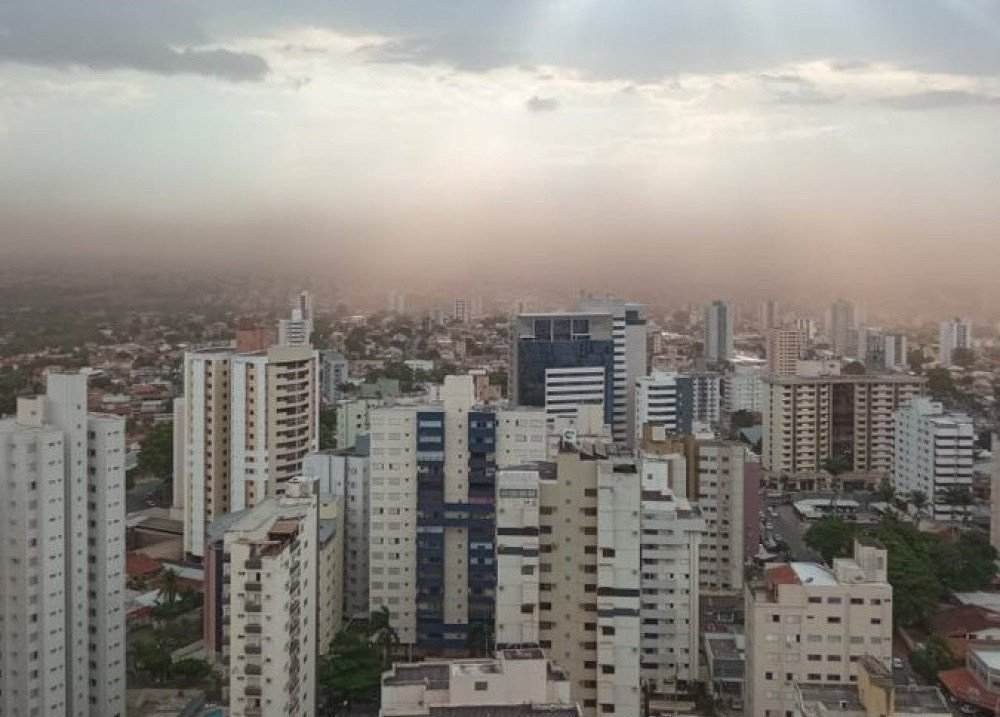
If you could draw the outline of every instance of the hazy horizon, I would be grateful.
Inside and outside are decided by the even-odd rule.
[[[1000,5],[970,0],[873,4],[862,0],[827,2],[488,2],[184,2],[128,4],[14,0],[0,8],[0,244],[7,266],[78,263],[113,268],[301,273],[354,290],[462,291],[477,287],[589,289],[701,300],[716,294],[739,299],[772,296],[819,305],[841,295],[897,313],[911,310],[989,314],[1000,297],[1000,142]]]

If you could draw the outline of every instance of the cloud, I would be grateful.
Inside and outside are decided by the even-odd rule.
[[[897,109],[906,110],[920,110],[978,106],[989,107],[1000,107],[1000,96],[960,90],[936,90],[882,98],[878,100],[880,104]]]
[[[543,97],[535,95],[530,98],[524,103],[527,110],[538,113],[545,112],[551,112],[557,110],[560,105],[558,99],[551,97]]]
[[[47,0],[43,2],[28,0],[14,0],[0,8],[0,61],[55,67],[84,67],[96,70],[131,69],[164,75],[189,74],[208,76],[230,81],[260,81],[270,71],[267,62],[260,56],[219,47],[204,32],[193,5],[186,2],[121,4],[75,0]]]

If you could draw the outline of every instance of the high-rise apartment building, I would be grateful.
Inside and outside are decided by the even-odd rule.
[[[224,643],[224,658],[229,670],[229,712],[235,717],[249,717],[253,715],[285,715],[311,717],[316,711],[316,668],[319,615],[320,604],[319,503],[312,481],[292,480],[282,497],[265,499],[255,507],[239,514],[224,533],[223,588],[223,631],[228,633],[228,644]]]
[[[692,431],[692,404],[691,385],[689,381],[683,381],[678,374],[654,371],[651,375],[638,379],[635,388],[635,407],[636,415],[634,422],[636,429],[636,441],[640,441],[647,424],[661,425],[670,434],[686,434]]]
[[[582,705],[583,715],[610,714],[638,715],[640,703],[640,529],[641,485],[634,460],[609,456],[610,442],[586,440],[561,443],[555,463],[541,463],[501,471],[498,480],[498,506],[506,511],[498,516],[497,547],[497,644],[534,638],[569,673],[571,698]]]
[[[685,498],[698,510],[703,521],[698,578],[701,590],[704,594],[722,594],[743,590],[745,567],[755,553],[759,538],[760,465],[742,442],[687,437],[671,438],[651,425],[647,430],[640,445],[641,465],[644,483],[654,480],[664,483],[679,497]]]
[[[802,335],[797,329],[771,329],[767,334],[766,354],[769,372],[776,376],[792,376],[796,374],[796,368],[802,354]]]
[[[0,558],[0,713],[11,716],[54,715],[76,717],[113,717],[125,714],[125,424],[119,417],[87,413],[87,383],[83,374],[49,373],[45,396],[18,399],[16,417],[0,421],[0,522],[4,526]]]
[[[572,422],[576,419],[580,406],[595,406],[605,413],[608,382],[605,366],[586,366],[570,368],[550,368],[545,370],[545,413],[551,419],[564,419]]]
[[[834,353],[841,356],[853,356],[852,345],[856,348],[856,334],[859,324],[856,306],[850,302],[843,300],[838,300],[831,305],[827,327],[827,332],[831,347]]]
[[[638,464],[642,487],[640,524],[641,530],[640,666],[642,679],[655,697],[673,697],[699,680],[699,653],[700,625],[699,614],[701,543],[706,525],[700,512],[671,489],[668,477],[648,468],[646,458],[641,452]]]
[[[340,387],[349,381],[349,362],[341,353],[334,351],[320,351],[320,393],[323,406],[334,406],[340,397]]]
[[[593,375],[603,369],[604,377],[604,421],[611,426],[614,420],[615,394],[615,367],[616,351],[613,316],[606,313],[557,313],[553,314],[524,314],[514,317],[512,324],[511,368],[509,374],[509,391],[512,405],[530,407],[544,408],[560,389],[555,385],[562,376],[556,370],[587,369],[587,385],[592,386],[595,379]],[[623,428],[628,424],[623,421],[618,425]]]
[[[953,366],[953,356],[956,349],[963,349],[968,350],[972,348],[973,340],[972,322],[968,319],[954,318],[940,323],[939,340],[939,365],[946,367]]]
[[[906,335],[898,332],[888,332],[881,335],[882,351],[882,368],[889,371],[903,371],[907,370],[909,366],[908,355],[908,340]]]
[[[748,361],[735,360],[731,364],[731,369],[722,376],[723,389],[723,407],[730,415],[739,411],[759,413],[763,410],[764,392],[763,376],[768,372],[768,366],[758,360]]]
[[[716,300],[705,307],[704,316],[704,354],[706,362],[711,364],[726,361],[735,355],[733,335],[734,329],[734,316],[731,305],[720,300]]]
[[[926,381],[923,377],[899,375],[851,375],[821,376],[766,377],[765,382],[767,392],[763,415],[762,461],[764,469],[776,474],[790,474],[819,471],[826,460],[836,456],[845,460],[852,471],[878,472],[888,476],[892,469],[894,414],[898,408],[921,393]]]
[[[748,587],[746,593],[746,618],[747,654],[745,686],[746,694],[746,714],[752,717],[780,717],[797,713],[797,689],[805,685],[850,685],[858,680],[859,661],[867,655],[888,666],[892,653],[892,589],[887,580],[887,552],[880,544],[867,541],[855,541],[853,558],[836,558],[832,570],[815,563],[771,564],[765,569],[764,579]]]
[[[690,384],[691,406],[691,417],[693,422],[705,426],[715,427],[720,423],[721,417],[722,393],[722,375],[715,372],[688,372],[680,375],[680,382]]]
[[[300,347],[306,347],[311,345],[311,337],[313,329],[313,307],[311,294],[303,290],[294,300],[290,318],[279,320],[278,335],[278,345],[289,347],[295,346]]]
[[[635,399],[634,390],[635,382],[648,373],[647,330],[646,310],[643,305],[608,297],[603,298],[589,296],[580,298],[577,310],[588,312],[608,312],[613,318],[614,357],[612,431],[615,441],[631,447],[634,434]]]
[[[759,309],[759,324],[761,332],[765,334],[771,330],[781,326],[781,318],[779,305],[777,300],[769,299],[761,302]]]
[[[963,488],[971,491],[973,475],[975,431],[972,419],[967,415],[945,411],[941,404],[924,397],[918,397],[898,409],[895,414],[894,455],[892,470],[892,482],[897,494],[907,495],[920,490],[927,499],[928,516],[934,519],[950,520],[960,517],[965,508],[948,503],[950,490]]]
[[[303,456],[318,449],[319,393],[317,352],[307,346],[275,346],[265,352],[237,353],[225,348],[188,352],[184,360],[184,401],[180,412],[183,433],[179,448],[184,456],[181,469],[184,488],[185,553],[197,559],[204,555],[204,526],[226,512],[251,507],[266,496],[280,494],[286,481],[301,473]]]
[[[456,298],[453,303],[453,307],[452,318],[456,321],[463,324],[468,323],[471,318],[471,308],[468,300],[464,298]]]
[[[443,384],[441,404],[380,407],[371,411],[369,596],[372,609],[388,608],[401,642],[435,650],[466,647],[471,623],[490,624],[494,621],[495,589],[495,473],[509,455],[518,461],[546,458],[545,417],[542,411],[496,411],[475,405],[472,376],[447,376]]]
[[[353,448],[333,451],[323,451],[307,455],[304,460],[303,475],[315,478],[321,496],[331,496],[343,500],[344,518],[341,523],[344,531],[344,573],[343,577],[344,613],[348,618],[363,618],[369,614],[369,574],[370,468],[369,447],[367,438]]]

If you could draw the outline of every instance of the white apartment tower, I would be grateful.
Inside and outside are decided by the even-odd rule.
[[[759,323],[761,332],[767,334],[771,329],[778,328],[781,324],[781,318],[779,305],[776,300],[770,299],[761,302],[759,310]]]
[[[184,505],[184,553],[199,559],[204,555],[205,525],[227,512],[251,507],[266,496],[280,494],[286,481],[301,473],[303,456],[318,449],[319,396],[318,391],[318,353],[307,346],[276,346],[266,351],[239,354],[225,348],[188,352],[184,360],[184,394],[181,444]]]
[[[643,305],[612,298],[582,297],[578,303],[578,310],[588,312],[607,312],[613,317],[614,367],[614,377],[613,436],[616,441],[625,445],[631,445],[635,432],[634,420],[635,410],[634,382],[648,373],[646,313]]]
[[[313,328],[313,305],[311,295],[304,290],[294,299],[290,318],[279,320],[278,345],[288,347],[297,346],[301,347],[310,345]]]
[[[814,563],[771,564],[766,569],[764,579],[748,587],[746,593],[746,714],[750,717],[782,717],[797,713],[796,687],[803,685],[849,685],[857,682],[859,661],[867,654],[888,667],[892,652],[892,589],[887,580],[887,552],[880,544],[856,541],[853,558],[836,558],[832,570]]]
[[[640,443],[646,424],[662,425],[668,433],[689,433],[691,428],[690,406],[685,404],[685,393],[683,383],[677,374],[655,371],[650,375],[637,379],[635,387],[635,444]],[[689,394],[687,398],[688,404],[690,400]]]
[[[5,526],[0,551],[0,713],[13,717],[37,715],[96,717],[125,715],[125,428],[123,418],[86,413],[87,391],[85,375],[51,373],[44,396],[19,399],[16,417],[0,421],[0,521]]]
[[[228,631],[229,709],[232,717],[250,717],[254,715],[290,715],[294,717],[310,717],[315,714],[319,563],[319,506],[312,480],[289,481],[284,496],[266,499],[240,516],[225,532],[224,551],[229,560],[223,565],[230,580],[223,593],[223,623]]]
[[[756,362],[734,361],[731,369],[722,378],[724,389],[724,410],[730,414],[742,411],[757,413],[763,412],[764,388],[763,377],[768,371],[767,365]]]
[[[316,479],[320,496],[332,496],[343,500],[344,507],[344,518],[341,523],[345,532],[344,547],[344,613],[348,618],[365,617],[369,614],[369,538],[370,484],[368,446],[365,440],[362,445],[341,451],[323,451],[305,456],[303,474]]]
[[[734,316],[731,305],[720,300],[716,300],[705,307],[704,318],[704,355],[707,363],[717,363],[726,361],[734,356],[733,334],[734,330]]]
[[[949,489],[964,488],[971,491],[973,472],[975,432],[972,419],[968,415],[946,412],[940,403],[920,396],[898,409],[895,416],[894,454],[892,480],[896,492],[902,496],[920,490],[927,499],[931,519],[951,520],[961,517],[962,508],[947,503]]]
[[[673,695],[699,680],[699,585],[701,542],[705,524],[698,510],[672,490],[665,475],[649,469],[647,459],[640,453],[639,468],[642,484],[640,525],[641,531],[641,588],[640,607],[641,629],[641,673],[643,681],[651,687],[653,694],[660,696]]]
[[[949,368],[953,363],[953,354],[956,349],[971,349],[973,341],[972,323],[969,319],[955,318],[940,323],[939,340],[939,365]]]

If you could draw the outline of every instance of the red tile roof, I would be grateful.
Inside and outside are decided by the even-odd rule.
[[[979,606],[971,605],[965,605],[944,610],[934,615],[930,621],[930,629],[932,633],[945,637],[961,637],[990,628],[1000,628],[1000,614]]]
[[[939,679],[951,695],[962,702],[966,702],[995,713],[1000,703],[1000,693],[991,692],[979,684],[967,668],[963,667],[944,671],[938,673]]]
[[[142,553],[128,553],[126,557],[126,569],[127,575],[134,577],[152,575],[161,571],[162,567],[160,562]]]
[[[799,584],[800,581],[796,572],[791,566],[782,564],[774,567],[768,570],[767,575],[767,580],[769,587],[785,584]]]

